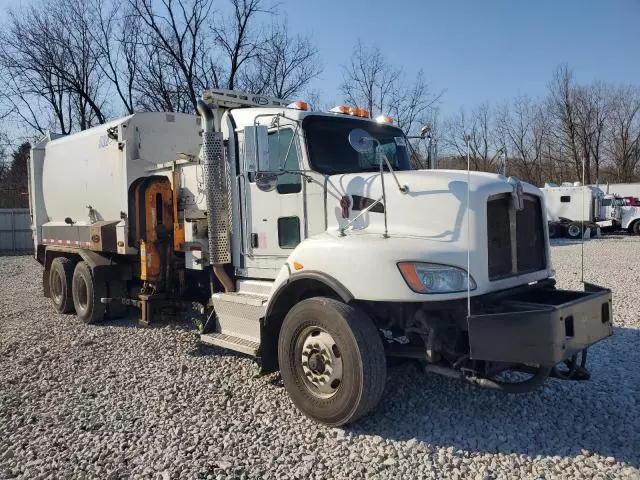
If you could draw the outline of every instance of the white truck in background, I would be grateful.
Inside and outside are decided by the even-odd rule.
[[[411,169],[409,139],[386,116],[373,121],[364,110],[339,105],[328,112],[310,111],[304,102],[291,103],[238,92],[206,91],[199,105],[200,117],[173,113],[140,113],[63,138],[46,137],[33,146],[30,167],[30,197],[36,258],[43,264],[43,290],[59,313],[74,313],[87,324],[125,315],[127,306],[139,307],[141,326],[157,320],[165,309],[196,318],[201,342],[253,355],[264,373],[280,370],[284,385],[295,405],[308,417],[332,426],[353,422],[374,408],[384,391],[387,356],[417,359],[427,371],[451,376],[475,385],[507,392],[529,392],[549,378],[586,379],[586,348],[612,334],[611,291],[586,283],[582,292],[556,289],[551,265],[544,200],[538,188],[504,176],[475,172]],[[501,378],[502,373],[516,370],[532,375],[512,383]]]
[[[554,238],[565,236],[576,239],[582,236],[587,228],[613,231],[624,230],[630,233],[640,234],[640,207],[628,206],[623,198],[616,195],[606,194],[598,186],[583,185],[579,182],[565,183],[559,186],[552,184],[546,184],[541,190],[544,196],[549,224],[549,237]]]

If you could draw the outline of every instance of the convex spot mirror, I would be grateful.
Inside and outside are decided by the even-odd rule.
[[[357,128],[359,129],[354,129],[350,132],[348,137],[350,145],[359,153],[374,153],[374,142],[372,137],[365,130]]]

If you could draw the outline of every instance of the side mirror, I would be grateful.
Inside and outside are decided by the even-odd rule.
[[[348,137],[350,145],[359,153],[374,153],[374,142],[372,137],[364,130],[359,128],[351,130]]]
[[[279,170],[279,165],[271,165],[270,161],[268,141],[268,130],[266,126],[260,125],[255,126],[248,126],[244,128],[245,156],[245,167],[246,171],[255,173],[262,172],[274,172]]]

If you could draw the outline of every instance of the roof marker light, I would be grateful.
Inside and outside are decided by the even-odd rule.
[[[286,106],[288,107],[287,108],[291,109],[307,111],[309,110],[309,106],[307,102],[303,101],[295,101]]]
[[[393,124],[393,120],[391,117],[382,115],[378,115],[375,119],[377,123],[380,123]]]
[[[349,109],[349,114],[353,116],[363,117],[364,118],[368,118],[369,116],[369,111],[353,107]]]
[[[329,110],[329,112],[334,113],[348,114],[350,113],[350,109],[348,106],[342,105],[338,105]]]

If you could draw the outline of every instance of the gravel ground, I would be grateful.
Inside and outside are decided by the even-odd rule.
[[[629,237],[593,239],[585,245],[586,279],[614,289],[615,336],[589,350],[593,376],[591,382],[548,381],[540,391],[518,396],[497,393],[468,386],[451,379],[419,373],[411,364],[391,368],[385,396],[375,413],[350,428],[328,428],[309,421],[295,410],[275,375],[257,378],[255,364],[248,358],[215,349],[198,349],[196,335],[185,325],[168,325],[138,330],[135,318],[87,327],[74,317],[55,314],[49,300],[41,297],[41,267],[29,257],[0,257],[0,478],[301,478],[472,478],[640,478],[640,294],[640,239]],[[552,254],[560,286],[578,288],[580,277],[580,245],[569,242],[554,243]]]

